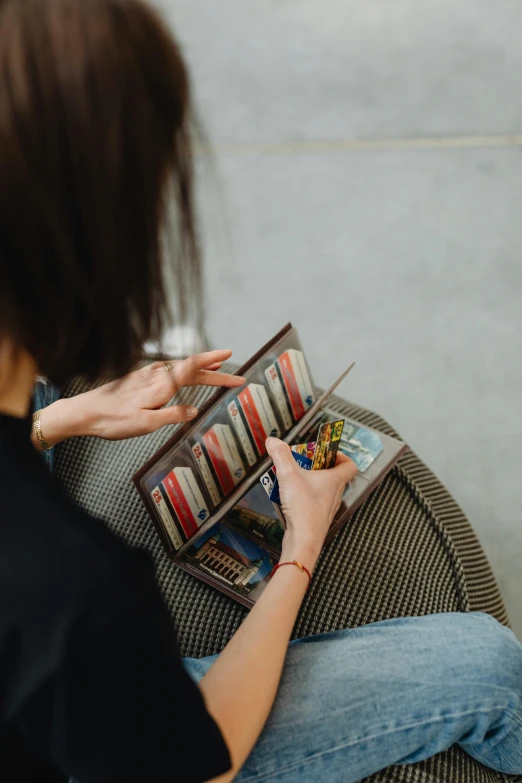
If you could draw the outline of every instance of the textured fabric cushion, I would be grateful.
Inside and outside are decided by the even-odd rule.
[[[323,553],[294,630],[294,638],[360,625],[388,618],[451,611],[486,611],[504,623],[508,622],[502,598],[484,553],[465,516],[439,481],[411,451],[405,456]],[[200,657],[220,651],[245,617],[245,608],[175,567],[165,554],[153,526],[131,482],[132,474],[172,435],[172,427],[138,439],[116,442],[103,441],[91,438],[69,440],[57,448],[56,471],[71,497],[89,512],[105,519],[110,527],[132,545],[148,549],[156,561],[158,583],[175,618],[179,640],[184,655]],[[377,783],[495,783],[522,779],[508,777],[486,769],[456,747],[421,764],[389,768],[368,779]],[[382,418],[353,404],[334,398],[338,411],[390,435],[398,435]],[[183,390],[175,401],[200,405],[212,390]],[[69,397],[87,389],[79,379],[64,394]]]

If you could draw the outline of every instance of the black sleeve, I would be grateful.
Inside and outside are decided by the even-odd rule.
[[[37,733],[36,744],[52,758],[59,769],[83,783],[199,783],[229,771],[231,764],[228,749],[216,724],[207,711],[200,690],[185,671],[180,658],[172,622],[155,582],[151,565],[141,563],[141,557],[132,554],[132,569],[123,569],[77,619],[69,634],[62,668],[56,679],[39,696],[39,709],[33,710],[28,731]]]

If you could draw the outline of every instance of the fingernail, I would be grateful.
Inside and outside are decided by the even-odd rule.
[[[198,413],[198,409],[194,407],[190,407],[187,412],[188,419],[189,418],[194,418]]]
[[[275,438],[271,437],[268,437],[265,442],[265,445],[267,449],[275,442]]]

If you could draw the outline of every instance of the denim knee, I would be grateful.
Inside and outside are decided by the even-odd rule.
[[[461,628],[456,642],[461,650],[463,660],[474,669],[474,673],[483,681],[485,687],[500,689],[509,689],[518,704],[522,704],[522,645],[510,629],[502,625],[490,615],[483,613],[469,613],[461,616]],[[456,657],[460,650],[455,650]]]

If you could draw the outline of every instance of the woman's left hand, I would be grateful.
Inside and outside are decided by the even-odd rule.
[[[89,435],[114,440],[129,438],[150,433],[163,426],[187,421],[197,416],[197,409],[189,406],[178,406],[164,407],[181,387],[198,385],[238,387],[244,383],[244,378],[220,372],[221,364],[232,356],[231,350],[217,350],[195,355],[183,360],[155,362],[122,378],[72,398],[62,399],[40,412],[42,432],[50,446],[72,436]]]

